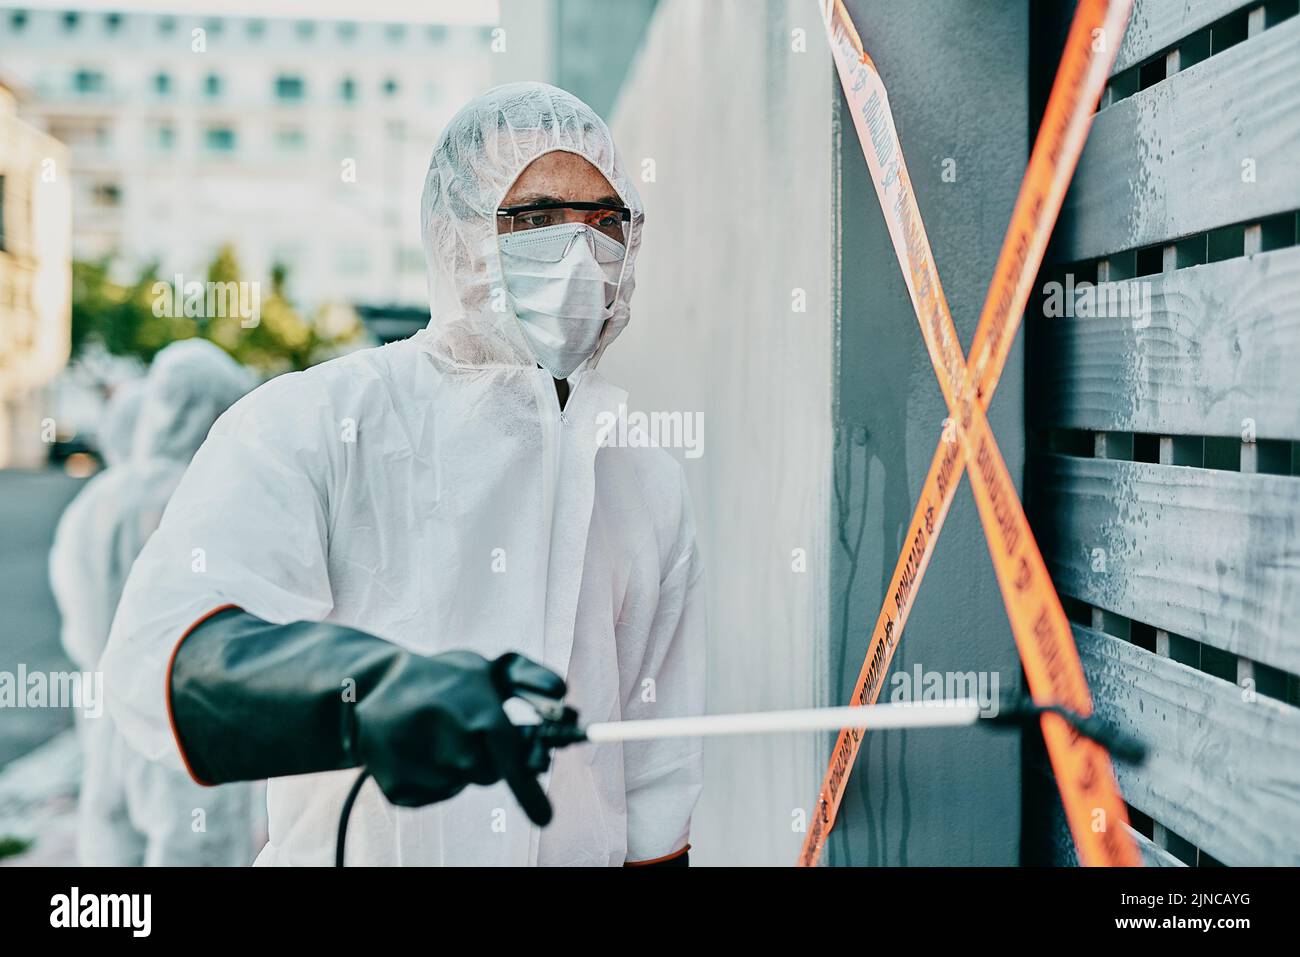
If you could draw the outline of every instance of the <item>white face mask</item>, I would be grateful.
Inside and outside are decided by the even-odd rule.
[[[498,236],[506,291],[538,364],[557,379],[565,379],[594,352],[604,325],[612,313],[626,252],[624,245],[583,223],[565,223]]]

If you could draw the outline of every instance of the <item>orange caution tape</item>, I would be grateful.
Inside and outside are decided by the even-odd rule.
[[[852,704],[875,703],[964,468],[970,464],[973,492],[1030,691],[1037,704],[1056,703],[1082,714],[1091,713],[1092,702],[1069,626],[985,415],[1005,362],[1127,21],[1132,0],[1080,0],[977,329],[968,364],[960,348],[897,138],[885,88],[840,0],[824,0],[824,20],[840,79],[950,417],[934,457],[855,687]],[[1140,861],[1107,752],[1050,713],[1041,718],[1043,734],[1080,859],[1086,865],[1137,865]],[[861,731],[845,728],[838,737],[799,861],[804,867],[816,864],[833,824],[861,741]]]

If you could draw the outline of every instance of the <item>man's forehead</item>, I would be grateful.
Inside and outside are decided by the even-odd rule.
[[[607,202],[621,206],[621,200],[605,176],[591,163],[577,154],[561,151],[555,151],[541,155],[527,166],[514,183],[504,199],[507,204],[514,205],[560,201]]]
[[[596,196],[575,195],[571,190],[562,196],[546,192],[525,192],[517,194],[512,193],[508,198],[510,206],[528,205],[559,204],[566,202],[584,202],[603,203],[612,206],[622,206],[621,198],[611,192]]]

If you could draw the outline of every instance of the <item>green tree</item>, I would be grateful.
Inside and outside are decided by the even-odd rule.
[[[246,295],[240,302],[259,307],[249,316],[214,307],[221,297],[209,299],[206,293],[187,302],[185,289],[178,290],[158,276],[157,264],[148,264],[129,285],[113,281],[111,258],[73,262],[72,356],[77,356],[90,342],[99,342],[112,354],[137,357],[147,363],[168,343],[197,336],[209,339],[240,361],[269,374],[306,368],[356,345],[365,333],[355,318],[339,323],[338,310],[325,307],[306,317],[286,296],[287,270],[281,263],[273,267],[269,282],[253,281],[242,290]],[[207,269],[206,278],[209,284],[239,283],[244,280],[233,245],[222,245]],[[321,321],[328,313],[330,322]]]
[[[166,343],[197,335],[197,325],[193,319],[155,316],[153,307],[154,287],[158,281],[156,265],[150,264],[143,268],[132,283],[124,285],[111,279],[111,259],[73,262],[72,344],[74,358],[91,341],[100,341],[111,354],[138,356],[147,363]]]

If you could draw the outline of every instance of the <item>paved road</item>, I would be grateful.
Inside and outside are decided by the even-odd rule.
[[[15,674],[21,662],[29,672],[71,669],[58,641],[58,614],[48,585],[47,560],[55,526],[64,507],[84,484],[54,469],[42,471],[0,470],[0,671]],[[71,711],[47,708],[23,709],[0,708],[0,768],[73,725]]]

